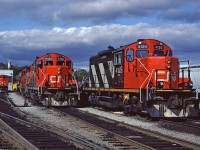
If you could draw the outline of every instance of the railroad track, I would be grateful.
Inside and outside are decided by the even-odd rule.
[[[200,136],[200,121],[198,120],[191,119],[177,120],[163,120],[163,119],[159,121],[160,126],[165,127],[163,128],[171,129],[176,131],[183,132],[195,135]]]
[[[78,149],[76,150],[80,149],[71,144],[70,141],[64,141],[55,135],[55,134],[48,132],[44,129],[26,121],[11,116],[3,113],[0,113],[1,119],[1,127],[5,130],[12,134],[17,139],[28,149],[50,149],[48,148],[55,149]]]
[[[1,129],[0,130],[0,134],[1,132],[0,137],[0,149],[13,150],[21,149],[18,147],[13,143],[12,142],[10,139],[10,135],[7,134],[9,133],[7,133]]]
[[[129,146],[133,147],[146,146],[146,148],[151,149],[175,149],[175,150],[179,149],[183,150],[190,149],[199,149],[200,147],[200,146],[189,142],[183,141],[181,141],[177,139],[171,138],[171,142],[165,139],[169,139],[172,137],[165,137],[163,140],[163,135],[158,135],[158,133],[149,133],[151,132],[146,130],[144,134],[144,129],[139,129],[134,127],[128,126],[118,122],[109,120],[98,116],[93,115],[80,111],[76,109],[54,108],[59,111],[60,111],[65,114],[68,115],[75,117],[78,119],[82,120],[87,123],[88,123],[88,126],[93,126],[97,127],[106,132],[108,136],[104,139],[112,142],[114,138],[115,139],[122,142],[128,149],[128,145]],[[145,150],[145,147],[141,148]],[[149,136],[151,135],[149,134],[153,135],[155,136]],[[185,146],[190,146],[188,147]]]
[[[87,143],[83,143],[86,142],[82,140],[77,138],[73,138],[65,133],[54,128],[46,126],[45,128],[30,122],[27,118],[27,116],[25,115],[19,115],[13,107],[8,101],[6,101],[7,98],[5,94],[1,94],[0,97],[0,124],[2,131],[6,132],[12,136],[12,140],[17,143],[17,146],[24,147],[19,149],[71,149],[75,150],[76,149],[94,149],[94,148],[98,149],[100,148],[94,145],[96,144]],[[50,132],[54,129],[56,133]],[[58,133],[60,134],[55,134]]]
[[[121,123],[114,121],[105,122],[99,123],[97,120],[97,124],[100,124],[101,127],[99,127],[98,132],[99,136],[101,137],[103,141],[106,141],[112,144],[117,149],[182,149],[191,149],[180,145],[186,145],[194,149],[199,149],[199,145],[195,145],[192,143],[187,143],[183,140],[182,143],[176,139],[172,139],[171,138],[172,142],[169,142],[165,140],[161,140],[160,135],[153,135],[159,137],[153,139],[152,136],[148,136],[145,134],[153,134],[146,131],[145,130],[146,133],[142,135],[138,134],[141,132],[145,132],[138,129],[137,130],[139,131],[134,131],[135,133],[133,134],[133,127],[126,125],[126,132],[122,131],[125,125]],[[75,110],[75,114],[78,115],[81,119],[86,118],[86,120],[84,119],[87,123],[88,121],[89,120],[94,120],[94,115],[92,115],[86,116],[81,113],[83,115],[79,115],[80,111]],[[91,123],[84,127],[82,127],[86,130],[88,130],[92,132],[96,130],[94,126],[92,130],[90,127],[93,122],[89,122]],[[101,145],[102,146],[94,146],[93,149],[103,149],[105,148]],[[71,114],[73,109],[59,108],[61,109],[65,109],[65,111],[69,111]],[[107,128],[104,126],[108,126],[109,123],[110,128],[105,129]],[[169,139],[172,137],[165,137],[165,139]],[[114,129],[117,131],[113,132],[113,130]],[[104,133],[102,133],[102,130],[104,130]],[[78,124],[82,123],[79,121]],[[80,120],[80,119],[74,119],[76,120]],[[47,125],[42,125],[47,127]],[[59,133],[61,131],[58,131],[58,135]],[[180,143],[181,144],[176,144],[176,143]],[[38,121],[35,122],[39,122],[39,119]],[[62,114],[61,117],[63,117]],[[131,130],[132,132],[129,131]],[[120,131],[121,133],[118,132]],[[135,130],[135,126],[134,129]]]

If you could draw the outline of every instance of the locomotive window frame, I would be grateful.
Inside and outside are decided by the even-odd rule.
[[[72,68],[72,64],[71,61],[66,61],[66,67],[67,65],[69,70],[70,69]]]
[[[121,65],[123,61],[123,58],[122,51],[119,52],[114,54],[114,65]]]
[[[172,56],[173,54],[171,50],[167,50],[166,52],[166,56]]]
[[[154,50],[153,56],[164,56],[164,51],[156,50]]]
[[[134,59],[134,50],[132,49],[127,49],[126,54],[126,59],[128,62],[132,62]]]
[[[58,66],[65,66],[65,62],[63,61],[57,61],[56,64]]]
[[[149,51],[147,50],[136,50],[136,57],[139,58],[147,57],[149,55]],[[147,52],[148,53],[143,53],[143,52]]]
[[[53,66],[53,61],[45,61],[44,64],[44,66]]]
[[[43,66],[43,60],[38,60],[38,62],[37,63],[39,64],[37,64],[38,68],[42,68]]]

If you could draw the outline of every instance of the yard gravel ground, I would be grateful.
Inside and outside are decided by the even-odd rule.
[[[165,135],[166,135],[177,138],[192,142],[200,145],[200,137],[195,135],[181,132],[169,130],[161,127],[160,126],[158,122],[148,122],[148,120],[143,120],[135,118],[137,117],[131,116],[125,116],[118,114],[113,113],[111,112],[107,112],[100,110],[92,108],[79,108],[79,110],[91,113],[99,116],[103,116],[103,117],[117,121],[122,122],[129,125],[138,127],[161,133]]]
[[[32,106],[28,107],[19,107],[20,110],[41,120],[46,123],[57,127],[58,128],[62,129],[72,134],[78,135],[83,138],[105,146],[106,147],[110,149],[117,149],[111,145],[113,144],[111,144],[102,140],[103,139],[99,137],[98,132],[99,131],[92,131],[91,133],[91,129],[85,127],[84,124],[77,124],[76,120],[73,119],[69,117],[65,118],[67,117],[61,115],[57,112],[51,109],[48,109],[44,107]],[[195,135],[176,131],[169,130],[159,126],[158,122],[150,122],[147,120],[137,119],[137,117],[131,116],[126,116],[117,114],[110,112],[105,112],[105,111],[92,108],[79,108],[79,110],[91,113],[92,114],[98,115],[110,119],[125,123],[129,125],[130,125],[157,132],[170,136],[192,142],[200,145],[200,137]],[[9,96],[13,101],[16,105],[22,106],[24,101],[23,97],[20,96],[15,93],[10,93]]]

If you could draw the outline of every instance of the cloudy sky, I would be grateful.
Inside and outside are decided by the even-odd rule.
[[[14,65],[30,65],[34,61],[36,56],[40,56],[46,53],[51,52],[61,53],[71,58],[74,62],[74,68],[87,68],[88,64],[88,60],[91,55],[94,55],[101,50],[107,49],[108,46],[111,45],[116,48],[135,41],[140,38],[154,38],[164,42],[173,48],[175,57],[176,56],[181,60],[191,60],[191,64],[200,64],[200,1],[196,0],[35,0],[31,1],[25,0],[0,0],[0,62],[6,63],[10,59]]]

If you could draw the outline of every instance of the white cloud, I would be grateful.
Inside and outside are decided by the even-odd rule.
[[[12,60],[16,58],[24,61],[28,59],[26,56],[31,54],[34,58],[36,54],[42,55],[46,52],[52,51],[59,52],[69,54],[75,61],[82,62],[80,61],[86,62],[90,56],[95,54],[99,51],[107,48],[108,45],[112,45],[116,48],[122,45],[128,44],[134,42],[140,38],[154,38],[163,41],[174,49],[175,55],[181,58],[190,58],[197,63],[200,63],[197,54],[199,57],[200,51],[199,53],[200,41],[199,43],[200,36],[198,33],[200,29],[200,25],[196,24],[184,24],[164,25],[156,26],[144,23],[140,23],[135,25],[123,25],[117,24],[100,26],[72,28],[62,28],[56,27],[51,30],[32,30],[12,31],[0,32],[0,39],[1,49],[5,48],[7,49],[0,52],[6,57],[10,56],[9,54],[13,53]]]

